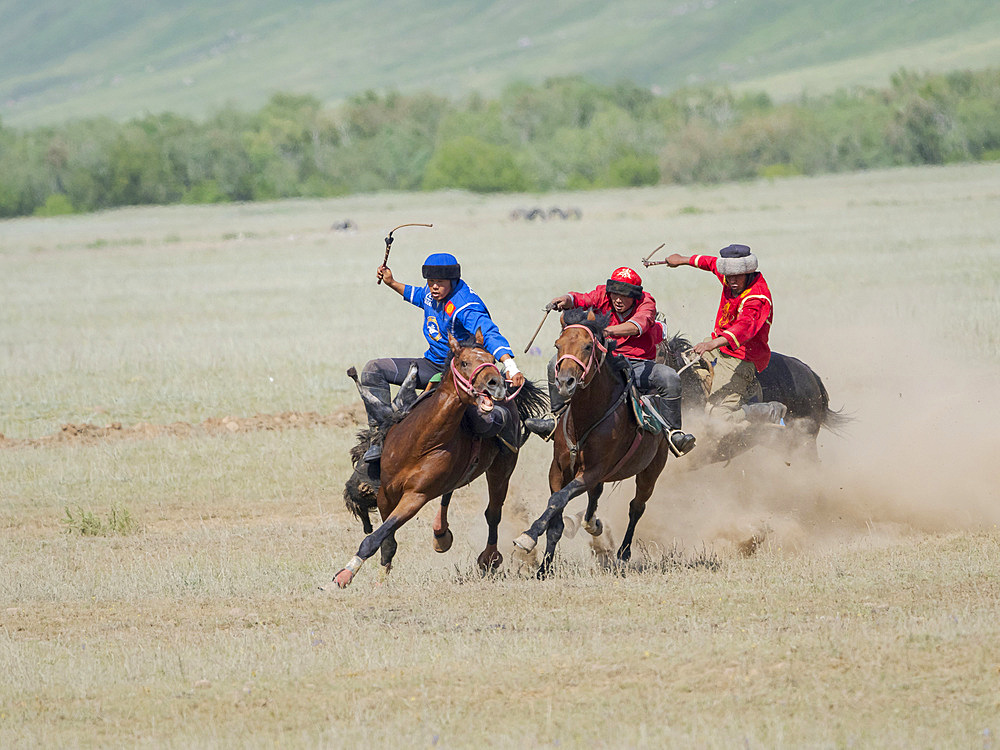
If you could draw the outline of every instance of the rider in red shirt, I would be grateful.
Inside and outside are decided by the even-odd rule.
[[[695,437],[681,431],[681,386],[679,377],[673,369],[655,361],[657,345],[663,338],[663,329],[655,320],[657,312],[654,298],[643,290],[641,277],[632,268],[622,267],[615,270],[607,282],[586,293],[570,292],[553,299],[550,304],[553,309],[565,310],[577,307],[592,307],[595,313],[610,315],[609,325],[604,330],[605,336],[615,342],[615,354],[623,356],[629,361],[639,392],[654,392],[657,410],[668,426],[668,441],[675,455],[683,455],[694,447]],[[553,435],[558,419],[567,407],[555,385],[555,357],[549,362],[548,375],[551,410],[551,416],[525,419],[525,425],[529,430],[546,438]]]
[[[666,259],[670,268],[687,265],[714,273],[723,285],[722,295],[711,337],[695,345],[694,352],[700,356],[717,350],[711,392],[708,397],[709,412],[720,410],[720,415],[732,418],[781,423],[787,408],[778,402],[763,404],[747,402],[760,399],[761,391],[756,375],[767,367],[771,354],[768,340],[773,314],[773,305],[769,288],[758,268],[758,261],[747,245],[734,244],[720,250],[720,257],[697,255],[687,257],[674,253]]]

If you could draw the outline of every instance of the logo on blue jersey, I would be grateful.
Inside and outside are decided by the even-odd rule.
[[[426,327],[428,336],[435,341],[441,340],[441,335],[437,319],[431,315],[426,318]]]

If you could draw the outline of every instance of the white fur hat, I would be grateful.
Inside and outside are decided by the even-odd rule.
[[[728,276],[753,273],[758,269],[757,257],[753,255],[749,246],[737,244],[732,244],[721,250],[716,266],[716,270],[723,275]]]

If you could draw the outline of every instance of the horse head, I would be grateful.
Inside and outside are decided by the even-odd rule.
[[[556,370],[556,385],[561,396],[567,400],[571,398],[578,387],[585,388],[590,384],[603,363],[610,349],[605,341],[604,330],[611,317],[607,315],[596,315],[592,308],[568,310],[562,317],[563,329],[555,343],[557,351]]]
[[[449,333],[449,344],[451,355],[448,366],[460,399],[467,404],[475,403],[482,412],[490,412],[493,408],[494,402],[506,399],[506,382],[500,372],[494,357],[483,345],[484,339],[481,330],[477,330],[474,339],[460,343]]]

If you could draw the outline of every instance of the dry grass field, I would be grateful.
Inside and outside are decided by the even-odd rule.
[[[1000,371],[1000,164],[883,172],[719,186],[539,196],[382,195],[318,202],[126,210],[98,215],[0,222],[0,524],[0,747],[908,747],[995,747],[1000,724],[1000,415],[995,393]],[[545,505],[548,447],[533,438],[524,450],[501,524],[502,571],[484,580],[474,570],[485,537],[483,480],[457,492],[451,508],[456,544],[445,556],[431,551],[431,507],[400,531],[395,570],[383,581],[373,559],[343,592],[318,590],[354,553],[363,535],[340,498],[361,407],[345,369],[377,355],[420,355],[419,312],[373,281],[387,230],[406,221],[436,225],[398,231],[390,262],[398,279],[416,281],[427,253],[450,249],[519,353],[556,292],[588,289],[664,242],[670,251],[712,252],[736,240],[753,246],[775,296],[774,349],[808,361],[853,421],[844,437],[821,433],[819,466],[759,448],[721,467],[670,460],[637,534],[646,549],[622,575],[606,568],[602,553],[623,531],[631,482],[608,488],[600,503],[610,539],[564,539],[555,578],[534,580],[534,559],[515,553],[511,541]],[[720,289],[708,273],[662,267],[640,271],[673,329],[699,338],[709,332]],[[520,368],[540,380],[558,326],[551,316]],[[513,208],[579,207],[582,220],[513,221]],[[333,223],[350,218],[357,231],[332,231]]]

